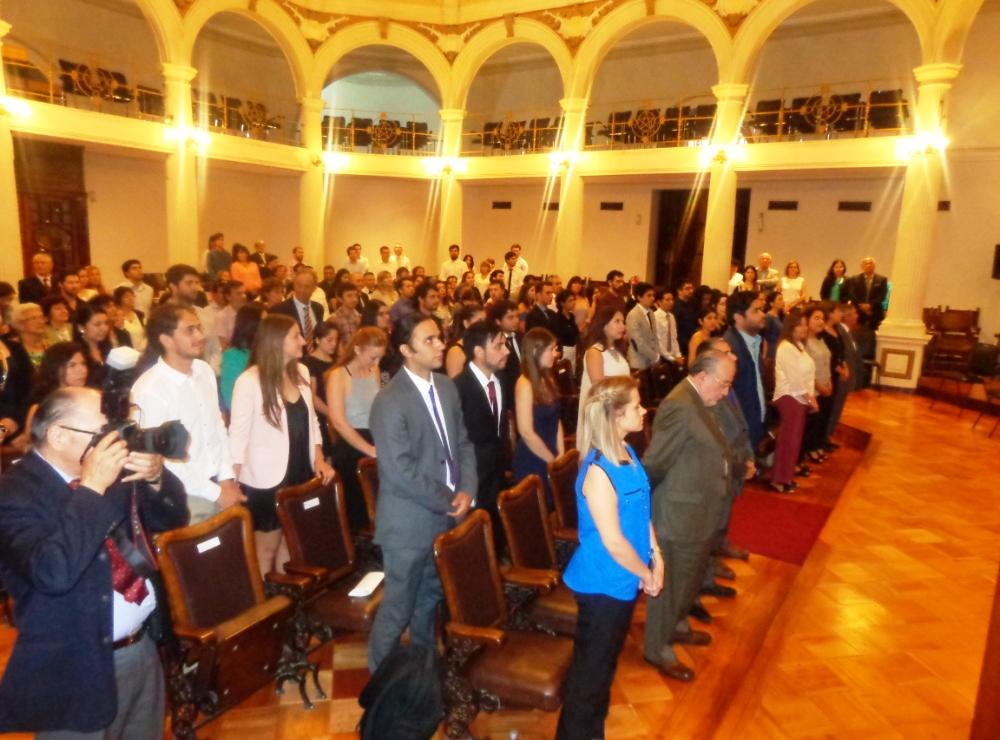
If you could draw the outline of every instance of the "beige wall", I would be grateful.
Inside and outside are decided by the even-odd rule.
[[[533,273],[551,273],[559,268],[554,249],[557,212],[542,210],[545,188],[540,182],[536,185],[477,184],[463,186],[463,250],[469,252],[478,262],[485,257],[494,257],[499,268],[503,266],[503,255],[513,243],[522,244],[524,257]],[[511,201],[512,210],[493,210],[492,201]],[[558,201],[558,192],[547,200]]]

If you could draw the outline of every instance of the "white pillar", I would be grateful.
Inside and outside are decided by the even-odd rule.
[[[326,177],[321,159],[322,145],[321,125],[324,102],[320,97],[303,97],[300,102],[302,127],[302,146],[314,156],[313,161],[320,163],[311,165],[302,175],[300,181],[300,193],[299,244],[303,247],[305,263],[315,266],[319,273],[326,261],[325,250],[325,221],[327,209],[327,200]]]
[[[559,101],[563,112],[562,131],[560,137],[559,152],[562,156],[559,166],[559,207],[556,225],[556,246],[555,263],[572,274],[579,274],[582,261],[583,223],[584,215],[584,184],[581,176],[577,173],[575,164],[577,156],[584,149],[584,134],[588,104],[587,98],[565,98]]]
[[[14,159],[13,141],[10,125],[10,115],[0,108],[0,273],[12,283],[23,275],[24,271]],[[3,39],[11,30],[10,24],[0,20],[0,50],[2,50]],[[0,71],[0,99],[7,95],[4,75]]]
[[[185,263],[200,269],[200,255],[207,246],[199,245],[199,230],[200,204],[197,171],[198,162],[195,142],[184,135],[192,126],[192,111],[191,82],[197,74],[197,70],[190,66],[168,63],[163,63],[162,68],[166,94],[166,111],[169,118],[168,124],[181,134],[177,138],[176,149],[167,156],[166,167],[167,264]]]
[[[937,63],[915,68],[914,74],[919,85],[914,118],[917,147],[906,169],[900,216],[892,266],[886,273],[893,286],[888,314],[878,333],[876,357],[881,367],[881,378],[884,385],[911,389],[917,386],[927,337],[922,318],[937,215],[937,207],[941,191],[944,152],[933,145],[935,138],[943,135],[945,97],[961,69],[961,64]]]
[[[711,89],[717,100],[717,108],[710,145],[713,154],[710,166],[710,176],[701,275],[702,283],[725,291],[728,283],[734,230],[737,187],[737,177],[731,152],[738,143],[748,88],[747,84],[717,84]]]
[[[455,243],[462,245],[462,215],[463,211],[462,188],[452,165],[448,163],[439,178],[438,244],[432,246],[432,259],[427,272],[436,272],[436,266],[446,258],[448,245]],[[461,153],[462,132],[465,113],[464,109],[441,109],[440,114],[442,126],[439,156],[451,163],[458,159]]]

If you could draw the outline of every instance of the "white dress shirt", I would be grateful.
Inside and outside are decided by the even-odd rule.
[[[360,255],[357,261],[353,261],[348,258],[343,265],[345,269],[349,270],[352,273],[366,273],[369,269],[369,263],[366,257],[362,255]]]
[[[488,384],[492,381],[495,392],[497,404],[498,432],[500,431],[503,421],[499,417],[500,410],[503,409],[503,399],[500,382],[495,374],[488,377],[485,374],[474,362],[469,362],[468,366],[479,383],[483,388],[485,394],[489,397]]]
[[[681,356],[677,333],[676,320],[673,314],[657,308],[654,313],[657,329],[657,337],[661,356],[671,360],[678,360]]]
[[[446,281],[448,278],[454,276],[460,282],[465,272],[468,272],[468,266],[463,260],[459,259],[452,260],[448,259],[443,262],[440,268],[439,274],[439,278]]]
[[[504,270],[503,281],[505,288],[508,288],[509,299],[516,302],[518,294],[523,283],[528,269],[520,267],[520,260],[513,269],[509,268],[505,264],[503,270]]]
[[[411,265],[411,261],[409,257],[405,254],[397,255],[393,254],[391,258],[390,258],[394,265],[396,269],[403,267],[410,269]]]
[[[201,360],[193,360],[191,374],[184,374],[170,367],[161,356],[156,364],[141,375],[132,387],[132,400],[139,408],[139,421],[143,427],[157,426],[167,421],[180,420],[191,436],[187,457],[183,459],[166,459],[164,465],[181,480],[188,495],[215,502],[221,494],[218,482],[235,478],[229,450],[228,436],[220,413],[217,381],[211,367]]]
[[[803,404],[807,403],[806,397],[815,394],[815,379],[816,367],[813,358],[805,351],[792,342],[786,340],[779,343],[776,353],[775,366],[775,380],[774,401],[784,396],[791,396]]]
[[[207,307],[191,306],[199,319],[204,336],[205,344],[202,358],[210,367],[215,375],[219,374],[221,366],[221,356],[222,352],[215,326],[216,318],[220,309],[216,304],[212,303]]]
[[[448,438],[446,422],[442,407],[440,395],[434,384],[434,373],[430,372],[430,381],[425,380],[411,371],[404,365],[403,369],[415,385],[419,392],[430,417],[433,428],[443,435],[442,443],[453,459],[455,467],[459,464],[457,458],[452,451]],[[452,491],[456,491],[456,484],[452,476],[451,467],[445,464],[446,481],[448,486]],[[434,387],[435,400],[438,416],[441,422],[441,426],[439,430],[435,415],[434,408],[431,403],[429,392]]]

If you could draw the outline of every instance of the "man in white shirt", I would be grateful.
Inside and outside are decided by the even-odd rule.
[[[192,523],[208,519],[231,505],[246,500],[236,483],[229,450],[228,437],[219,407],[216,377],[210,366],[200,358],[205,350],[206,336],[197,315],[190,307],[175,303],[168,303],[155,308],[147,323],[149,346],[159,354],[157,362],[137,379],[132,388],[132,401],[138,408],[138,419],[144,427],[154,427],[171,420],[180,420],[191,436],[187,458],[165,460],[165,466],[184,483]]]
[[[195,269],[189,265],[177,264],[167,269],[166,278],[169,290],[174,301],[192,309],[198,316],[204,336],[204,348],[201,356],[218,376],[221,364],[221,348],[215,328],[215,311],[195,305],[201,291],[200,277]]]
[[[384,269],[394,273],[397,267],[396,262],[391,252],[390,248],[386,245],[382,245],[379,249],[379,257],[373,270],[376,274]]]
[[[145,283],[142,263],[136,259],[128,259],[122,265],[122,273],[126,279],[116,287],[129,287],[135,295],[135,309],[147,317],[151,309],[154,296],[152,287]]]
[[[479,264],[479,271],[475,277],[474,286],[478,289],[484,301],[486,300],[488,292],[489,285],[491,281],[492,264],[489,259],[484,259]]]
[[[660,354],[665,360],[679,364],[683,363],[684,358],[681,352],[677,334],[676,320],[673,314],[674,298],[673,294],[670,290],[660,289],[656,293],[656,308],[654,315],[657,325],[657,336]]]
[[[503,280],[510,300],[516,302],[518,294],[523,283],[527,270],[519,265],[519,259],[517,255],[514,251],[508,251],[504,256],[505,263]]]
[[[301,268],[306,266],[304,262],[304,249],[300,246],[295,246],[292,250],[293,259],[290,265],[290,271],[294,274]]]
[[[522,255],[522,246],[516,243],[511,246],[510,251],[514,252],[517,256],[517,266],[521,271],[523,276],[529,273],[529,267],[527,262]]]
[[[451,244],[448,249],[450,258],[442,263],[438,276],[439,280],[445,281],[450,277],[455,277],[460,283],[464,273],[469,270],[467,264],[459,258],[460,248],[458,244]]]
[[[359,273],[363,274],[369,270],[368,260],[361,253],[361,245],[356,243],[348,247],[346,251],[348,259],[342,266],[351,273]]]
[[[759,267],[757,279],[758,292],[764,295],[769,292],[776,290],[780,282],[780,274],[777,269],[771,267],[772,262],[772,258],[769,253],[765,252],[759,256]]]
[[[644,370],[657,363],[660,354],[656,323],[653,312],[655,300],[655,288],[647,283],[638,283],[635,288],[634,294],[638,301],[625,318],[629,341],[627,356],[630,367],[636,370]]]
[[[401,267],[411,268],[411,261],[409,257],[403,254],[403,244],[396,242],[393,248],[393,260],[397,269]]]
[[[730,277],[727,285],[729,294],[737,290],[743,281],[743,276],[739,262],[732,260],[730,266]]]

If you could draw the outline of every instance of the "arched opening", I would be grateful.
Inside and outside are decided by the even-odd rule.
[[[4,70],[9,93],[31,99],[125,116],[163,119],[162,77],[156,37],[138,5],[130,1],[94,5],[68,0],[53,0],[41,3],[28,0],[15,0],[4,4],[4,19],[12,24],[12,31],[4,40],[3,50]]]
[[[340,59],[330,72],[322,92],[324,102],[323,121],[323,148],[362,152],[405,154],[426,154],[435,151],[440,124],[440,99],[436,84],[429,70],[407,51],[389,45],[373,45],[355,49]]]
[[[296,145],[300,143],[299,116],[295,85],[288,60],[279,45],[267,30],[245,15],[225,12],[213,16],[200,30],[193,48],[192,65],[199,71],[192,83],[195,125],[220,133],[256,139]]]
[[[641,25],[618,41],[601,62],[592,85],[584,145],[589,148],[656,147],[678,146],[707,137],[710,133],[715,113],[715,99],[710,89],[719,79],[714,53],[706,38],[688,25],[669,21],[659,21]]]
[[[915,99],[915,85],[912,70],[921,63],[919,40],[909,19],[891,3],[862,0],[819,0],[791,15],[771,34],[760,51],[749,100],[744,135],[751,141],[793,140],[853,137],[904,133],[911,129],[911,104]]]
[[[503,48],[491,56],[478,70],[470,86],[466,104],[466,115],[463,128],[463,153],[483,155],[521,153],[550,150],[557,145],[562,119],[559,101],[563,96],[563,83],[558,67],[549,52],[535,43],[514,43]]]

